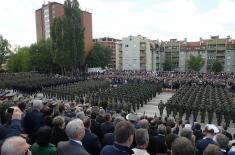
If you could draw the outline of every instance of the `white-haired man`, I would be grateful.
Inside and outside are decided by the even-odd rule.
[[[17,137],[11,137],[5,140],[1,148],[1,155],[31,155],[31,151],[29,149],[30,145],[27,144],[26,140],[21,137],[15,136]]]
[[[65,131],[68,137],[69,137],[69,141],[61,142],[58,143],[57,150],[57,155],[89,155],[89,154],[82,145],[82,144],[81,140],[84,138],[85,134],[85,128],[83,122],[79,119],[75,119],[71,121],[67,124]]]

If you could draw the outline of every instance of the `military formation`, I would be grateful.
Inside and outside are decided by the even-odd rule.
[[[14,74],[0,74],[0,89],[11,89],[16,92],[24,93],[32,95],[42,91],[42,88],[68,84],[71,83],[77,82],[81,79],[77,78],[72,78],[60,76],[52,76],[43,74],[31,73],[16,73]]]
[[[124,111],[128,112],[133,111],[135,111],[141,107],[154,97],[156,96],[156,93],[160,93],[161,92],[161,88],[160,86],[156,84],[147,83],[144,83],[140,84],[127,84],[107,89],[104,89],[98,92],[93,96],[92,105],[98,105],[103,107],[109,110],[113,110],[119,112]]]
[[[85,81],[80,81],[76,83],[73,83],[64,85],[60,85],[55,87],[43,88],[42,93],[43,91],[44,96],[45,96],[48,98],[57,97],[58,99],[65,100],[76,100],[85,98],[86,101],[83,102],[90,102],[90,99],[92,95],[102,89],[105,89],[110,87],[110,82],[106,80],[87,80]]]
[[[185,119],[188,120],[192,113],[193,117],[193,121],[197,121],[198,114],[200,113],[201,117],[201,122],[205,123],[206,113],[208,117],[208,122],[211,123],[213,118],[213,115],[216,114],[217,122],[218,125],[220,125],[222,121],[223,116],[227,127],[232,119],[235,124],[235,103],[234,103],[230,93],[229,93],[227,89],[221,86],[203,85],[196,85],[198,84],[192,85],[187,84],[183,86],[165,103],[164,107],[166,108],[167,115],[171,114],[172,113],[174,117],[178,116],[182,119],[183,115],[186,114]]]

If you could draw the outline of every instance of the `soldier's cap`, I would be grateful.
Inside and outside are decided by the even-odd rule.
[[[138,120],[138,116],[137,115],[133,113],[129,113],[128,115],[127,113],[126,119],[130,121],[137,121]]]

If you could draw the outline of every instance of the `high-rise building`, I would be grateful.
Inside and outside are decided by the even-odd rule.
[[[152,44],[151,40],[148,39],[139,35],[137,36],[130,36],[122,39],[122,41],[117,45],[116,60],[116,69],[119,70],[139,70],[152,71],[154,67],[153,62],[153,53],[152,48],[151,50]]]
[[[116,69],[116,46],[121,40],[108,37],[103,37],[105,38],[93,39],[93,43],[98,43],[106,47],[111,49],[112,51],[112,63],[110,67],[114,69]]]
[[[53,23],[53,19],[56,17],[62,17],[64,14],[64,5],[56,2],[48,2],[48,4],[43,4],[41,8],[35,11],[36,21],[36,25],[37,41],[43,40],[49,38],[50,38],[50,27],[51,27]],[[85,54],[85,58],[88,54],[93,45],[92,40],[92,14],[86,11],[82,11],[81,16],[82,21],[81,23],[84,28],[84,38],[85,48],[84,46]]]

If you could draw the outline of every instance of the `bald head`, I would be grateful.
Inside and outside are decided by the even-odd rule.
[[[149,128],[149,124],[148,120],[144,119],[143,119],[139,121],[139,124],[140,128],[144,129],[148,129]]]
[[[11,137],[7,139],[6,139],[3,144],[1,150],[1,155],[21,155],[26,153],[27,152],[29,153],[26,155],[31,155],[31,152],[27,149],[29,149],[29,145],[25,142],[27,141],[21,137]]]

